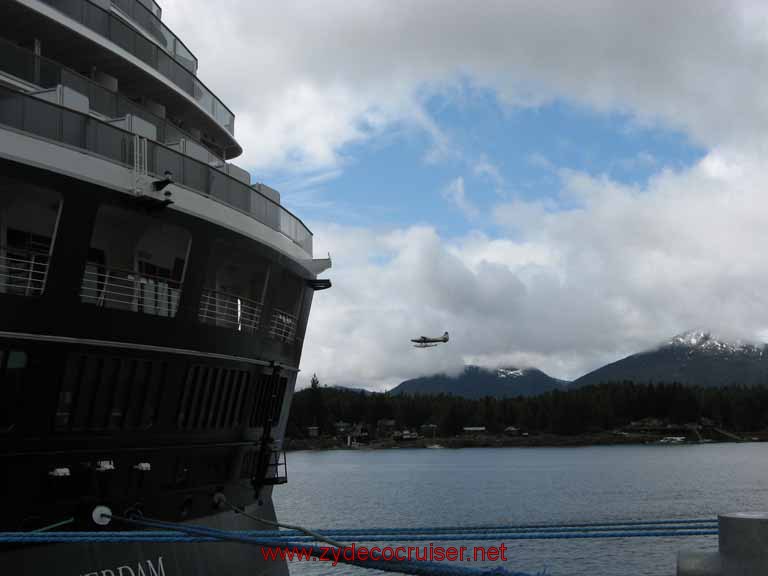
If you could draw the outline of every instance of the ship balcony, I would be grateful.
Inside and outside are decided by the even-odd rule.
[[[177,61],[193,74],[197,72],[198,60],[177,36],[160,20],[160,16],[143,2],[138,0],[111,0],[112,6],[117,8],[153,40],[157,44]],[[153,5],[159,12],[159,6]]]
[[[24,296],[38,296],[42,294],[45,288],[47,276],[49,257],[48,253],[17,249],[9,250],[0,247],[0,293]]]
[[[295,339],[297,327],[297,320],[296,316],[280,309],[275,309],[272,316],[269,333],[272,338],[285,342],[290,342]]]
[[[156,141],[170,145],[177,145],[183,140],[199,144],[205,151],[197,158],[211,163],[222,163],[226,156],[223,150],[215,144],[193,135],[166,119],[154,114],[144,107],[137,104],[122,94],[113,91],[71,69],[65,67],[55,61],[36,55],[32,52],[4,39],[0,38],[0,74],[6,74],[8,83],[28,84],[34,89],[48,90],[63,86],[79,93],[87,98],[90,112],[109,120],[125,118],[129,115],[139,118],[154,128]]]
[[[84,273],[80,294],[82,302],[93,304],[97,306],[136,312],[163,317],[175,317],[177,312],[181,287],[181,283],[172,279],[145,274],[140,274],[133,271],[103,268],[97,263],[89,262]]]
[[[0,86],[0,125],[37,139],[53,142],[122,166],[135,174],[140,159],[145,165],[147,174],[162,179],[168,171],[173,175],[175,185],[240,212],[280,234],[297,246],[303,255],[312,258],[312,234],[301,220],[256,188],[216,168],[155,142],[145,139],[88,115]]]
[[[248,333],[254,333],[259,330],[263,304],[241,296],[210,290],[204,290],[201,299],[198,317],[200,322],[233,329],[239,332]]]
[[[56,55],[57,60],[74,69],[85,71],[96,70],[104,72],[119,80],[120,91],[136,98],[149,98],[163,104],[169,112],[183,121],[185,125],[199,127],[222,141],[223,147],[231,150],[229,157],[237,156],[242,150],[234,139],[234,115],[181,61],[192,67],[194,57],[168,30],[173,46],[173,54],[157,44],[157,40],[133,27],[115,11],[105,10],[91,0],[14,0],[9,7],[9,13],[5,22],[0,22],[0,35],[24,43],[35,37],[41,39],[45,53]],[[123,0],[117,4],[135,14],[143,8],[125,8],[140,5],[131,0]]]

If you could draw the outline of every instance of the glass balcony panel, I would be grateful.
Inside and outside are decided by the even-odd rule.
[[[122,130],[93,118],[0,86],[0,124],[31,132],[40,136],[79,147],[127,166],[133,166],[135,136]],[[148,140],[147,147],[149,173],[162,176],[166,171],[171,171],[178,182],[199,193],[208,195],[241,210],[289,238],[311,255],[312,251],[312,236],[308,229],[294,216],[247,185],[216,169]]]
[[[207,175],[208,167],[205,165],[188,157],[183,157],[183,163],[184,167],[183,174],[183,183],[187,186],[197,191],[206,192],[208,177]]]
[[[227,203],[245,212],[250,212],[250,188],[243,185],[240,181],[233,179],[229,179],[228,186]]]
[[[112,4],[117,7],[126,14],[133,17],[132,12],[133,2],[130,0],[112,0]]]
[[[87,0],[41,0],[59,10],[110,40],[157,70],[190,95],[222,126],[230,133],[234,135],[234,115],[206,88],[195,77],[198,63],[195,57],[171,31],[152,15],[152,10],[134,0],[114,0],[115,5],[131,18],[163,47],[167,50],[168,54],[164,53],[142,35],[113,15]]]
[[[105,11],[94,5],[86,2],[84,5],[84,18],[82,22],[85,26],[105,37],[109,37],[109,14]]]
[[[34,63],[34,73],[32,82],[46,88],[53,87],[61,83],[61,74],[58,66],[50,62],[37,58]]]
[[[135,41],[136,35],[130,27],[122,22],[118,18],[110,17],[110,22],[109,26],[110,30],[109,38],[116,44],[130,53],[134,52]]]
[[[213,115],[214,105],[214,99],[212,94],[206,90],[204,86],[200,82],[196,81],[195,84],[195,98],[203,109],[210,113],[209,114]]]
[[[132,160],[132,146],[130,152],[128,149],[130,143],[126,134],[120,130],[108,125],[96,122],[96,138],[97,146],[96,153],[120,163],[127,164]]]
[[[168,122],[164,124],[164,136],[163,141],[167,143],[174,143],[178,141],[185,136],[181,131],[172,124]]]
[[[175,42],[175,58],[188,70],[195,73],[197,69],[197,61],[193,54],[187,49],[181,41],[177,38]]]
[[[68,70],[61,70],[58,75],[60,79],[61,84],[86,96],[91,100],[91,108],[94,108],[91,83],[85,78]],[[47,64],[50,64],[46,61],[41,61]]]
[[[79,22],[81,22],[83,18],[84,8],[84,4],[79,0],[49,0],[47,2]]]
[[[228,179],[226,175],[216,170],[210,170],[210,180],[209,195],[221,201],[227,202],[227,181]]]
[[[63,114],[62,119],[62,138],[65,143],[82,149],[85,145],[86,139],[85,125],[86,121],[85,117],[75,114]]]
[[[0,69],[10,74],[28,82],[34,82],[35,74],[35,67],[34,56],[30,53],[19,53],[21,50],[0,50]]]
[[[154,159],[154,166],[155,174],[159,176],[164,175],[167,171],[172,173],[175,179],[182,181],[182,157],[179,153],[158,145],[153,147]]]
[[[264,222],[266,218],[266,209],[267,199],[257,192],[251,189],[251,204],[250,213],[258,220]]]
[[[275,229],[279,230],[279,224],[281,207],[279,206],[268,200],[267,200],[266,204],[266,208],[265,223],[271,227]]]
[[[20,98],[16,97],[12,92],[8,91],[0,90],[0,124],[23,130],[23,105],[24,101]]]
[[[172,51],[173,34],[166,28],[155,18],[147,16],[144,23],[142,23],[140,18],[137,20],[142,27],[144,27],[146,32],[166,51]]]
[[[24,122],[23,129],[45,138],[54,139],[59,139],[60,110],[34,98],[31,98],[25,102],[24,111]]]
[[[140,36],[136,36],[135,41],[135,49],[134,53],[138,58],[152,67],[156,67],[156,55],[157,47],[150,41]]]
[[[185,68],[175,61],[173,59],[170,63],[170,68],[171,72],[170,77],[172,81],[189,95],[194,96],[195,84],[197,81],[194,76],[189,73]]]
[[[171,66],[172,60],[170,56],[163,51],[161,49],[157,54],[157,69],[164,77],[171,78],[172,71],[171,70]]]

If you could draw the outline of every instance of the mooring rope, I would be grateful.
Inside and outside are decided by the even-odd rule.
[[[271,521],[247,513],[243,508],[227,503],[232,510],[262,524],[285,529],[281,530],[252,530],[230,531],[201,526],[174,523],[137,516],[125,517],[104,512],[101,517],[152,530],[82,532],[51,531],[51,529],[75,522],[72,518],[29,532],[12,532],[0,533],[0,543],[89,543],[150,542],[238,542],[270,548],[301,550],[313,557],[327,557],[328,550],[311,542],[323,542],[344,550],[361,543],[384,542],[435,542],[535,540],[704,536],[718,535],[717,521],[710,519],[683,519],[644,521],[631,520],[583,523],[461,526],[441,526],[406,528],[373,528],[335,529],[316,531],[299,526]],[[531,576],[522,572],[512,572],[500,567],[489,569],[475,569],[460,565],[412,560],[393,561],[370,553],[368,561],[335,554],[334,559],[338,562],[390,572],[427,576]],[[355,542],[343,543],[330,537],[342,537]]]

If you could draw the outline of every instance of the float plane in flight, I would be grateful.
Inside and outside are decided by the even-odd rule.
[[[449,340],[449,334],[447,331],[440,337],[429,337],[423,336],[410,340],[414,343],[414,347],[423,348],[434,347],[441,343],[447,343]]]

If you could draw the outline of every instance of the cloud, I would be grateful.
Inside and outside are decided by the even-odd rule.
[[[453,180],[443,189],[442,194],[443,198],[455,205],[464,215],[469,220],[475,219],[479,214],[479,210],[466,195],[464,181],[463,177],[458,177]]]
[[[476,175],[481,176],[489,180],[498,187],[504,185],[504,179],[498,167],[484,156],[473,164],[473,171]]]
[[[760,144],[768,117],[768,38],[763,31],[768,9],[765,5],[707,0],[666,4],[662,15],[654,3],[595,0],[547,5],[533,0],[515,2],[488,0],[481,8],[461,0],[424,0],[417,3],[400,0],[325,1],[321,10],[304,2],[282,3],[233,0],[225,4],[195,0],[167,0],[163,17],[200,59],[200,78],[237,113],[237,134],[246,151],[241,161],[247,168],[286,167],[311,170],[340,164],[349,145],[370,139],[393,127],[410,126],[434,136],[436,145],[426,158],[437,159],[449,148],[440,129],[426,111],[425,102],[435,94],[451,94],[462,82],[492,89],[507,106],[536,106],[562,98],[599,111],[628,113],[638,126],[660,123],[681,129],[703,146]]]
[[[651,346],[689,328],[703,326],[731,338],[754,339],[768,324],[768,272],[761,247],[768,245],[768,171],[760,157],[716,149],[687,171],[662,171],[641,188],[573,172],[561,172],[562,195],[572,200],[572,208],[550,211],[521,201],[496,207],[499,225],[513,227],[516,236],[493,238],[479,232],[451,240],[440,237],[433,228],[423,227],[381,232],[323,226],[315,231],[320,246],[329,245],[334,256],[334,288],[316,297],[302,362],[308,371],[324,375],[326,381],[381,389],[417,375],[457,370],[464,361],[488,365],[535,365],[561,378],[574,378],[608,361]],[[451,331],[450,344],[425,351],[410,348],[409,337]],[[519,212],[527,209],[536,216],[520,220]]]

